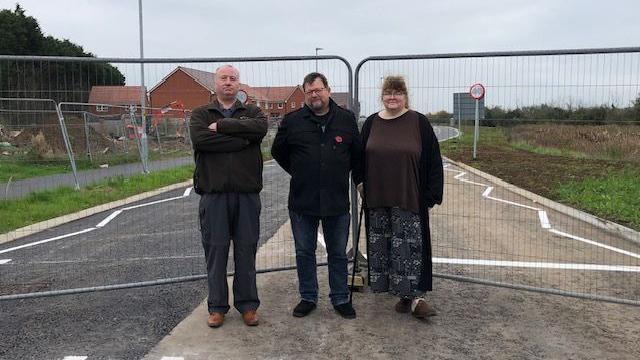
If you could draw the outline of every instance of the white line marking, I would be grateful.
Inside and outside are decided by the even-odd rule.
[[[501,199],[490,196],[487,195],[486,198],[500,202],[524,208],[535,211],[540,211],[541,209],[525,205],[513,202],[506,200]]]
[[[141,204],[120,209],[113,212],[108,217],[104,219],[94,227],[72,233],[62,235],[48,239],[43,240],[3,250],[0,250],[0,254],[49,242],[81,234],[101,228],[107,224],[124,211],[170,201],[181,199],[186,197],[190,194],[192,187],[188,187],[185,191],[181,196],[174,197]]]
[[[489,185],[474,182],[464,179],[459,178],[466,175],[466,172],[459,172],[461,173],[453,177],[456,179],[462,182],[468,183],[479,186],[487,186]]]
[[[607,249],[616,252],[640,259],[640,255],[629,251],[624,250],[611,246],[603,244],[587,239],[577,236],[562,232],[554,229],[550,229],[549,231],[555,234],[566,237],[583,242],[589,244]]]
[[[121,209],[124,211],[148,206],[166,202],[181,199],[185,197],[183,196],[176,196],[178,197],[174,197],[155,201],[132,206]]]
[[[66,356],[62,359],[65,360],[84,360],[88,358],[87,356]]]
[[[503,267],[516,267],[529,268],[552,269],[582,270],[599,271],[608,271],[631,272],[640,272],[640,266],[610,265],[589,264],[567,263],[530,262],[513,261],[491,260],[468,259],[436,258],[432,258],[434,263],[449,264],[472,265],[494,266]]]
[[[106,218],[96,225],[97,228],[102,228],[117,216],[124,211],[122,210],[117,210],[112,213]]]
[[[482,196],[486,198],[505,203],[512,205],[521,207],[536,211],[540,211],[541,209],[536,208],[521,204],[489,196],[489,195],[494,188],[490,186],[488,186],[488,188],[483,192]]]
[[[547,215],[546,211],[541,209],[513,202],[489,196],[489,195],[494,188],[492,186],[475,183],[462,178],[467,173],[463,171],[457,170],[444,169],[445,171],[458,172],[459,174],[454,177],[454,179],[476,185],[486,186],[486,188],[482,195],[485,198],[536,211],[538,212],[540,223],[542,228],[546,229],[555,234],[580,241],[626,255],[631,256],[636,258],[640,258],[638,254],[600,243],[595,241],[590,240],[566,233],[553,229]]]
[[[202,258],[202,255],[188,255],[184,256],[177,256],[155,257],[147,257],[129,258],[107,259],[102,259],[98,260],[94,259],[74,260],[68,260],[46,261],[35,261],[31,262],[21,263],[23,265],[52,264],[68,264],[81,263],[102,262],[106,261],[113,262],[138,261],[168,260],[177,260],[197,258]],[[12,259],[7,259],[10,261]]]
[[[4,264],[8,263],[12,261],[12,259],[0,259],[0,264]]]
[[[548,218],[546,211],[542,210],[539,210],[538,213],[540,221],[542,228],[547,229],[551,229],[551,225]]]
[[[10,252],[16,250],[33,246],[49,242],[58,240],[77,235],[85,233],[92,231],[96,229],[97,228],[94,227],[86,229],[77,232],[66,234],[51,238],[42,240],[35,242],[3,250],[0,251],[0,254]]]

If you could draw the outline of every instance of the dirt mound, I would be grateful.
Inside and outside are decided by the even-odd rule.
[[[23,128],[17,136],[9,140],[12,145],[22,149],[34,146],[34,141],[39,144],[44,143],[54,156],[66,153],[66,148],[59,122],[57,118],[46,118],[36,124]],[[85,127],[83,119],[73,117],[65,118],[65,122],[67,130],[74,153],[79,154],[83,154],[87,152],[87,134],[92,151],[101,150],[105,148],[113,146],[113,141],[90,126]]]

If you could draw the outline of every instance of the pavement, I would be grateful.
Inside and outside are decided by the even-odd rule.
[[[290,314],[298,301],[296,272],[286,271],[258,275],[258,287],[261,299],[261,324],[255,328],[245,326],[239,313],[233,309],[228,313],[224,325],[216,330],[206,326],[207,309],[205,300],[145,356],[146,360],[234,359],[567,359],[637,359],[640,355],[640,346],[637,341],[640,330],[640,308],[497,288],[435,278],[433,291],[427,298],[438,314],[425,320],[394,312],[393,307],[397,299],[387,294],[374,294],[366,290],[354,294],[354,304],[358,317],[353,320],[342,319],[332,308],[328,299],[327,268],[319,267],[320,298],[317,309],[305,318],[295,318]],[[290,236],[289,224],[285,223],[273,237],[278,241],[268,241],[258,254],[258,262],[266,261],[274,252],[293,259],[292,246],[278,246]]]
[[[8,183],[0,183],[0,200],[19,198],[24,196],[31,192],[65,186],[74,187],[75,184],[73,172],[67,173],[35,177]],[[102,179],[119,175],[126,176],[124,177],[142,173],[143,171],[141,163],[131,163],[112,166],[105,168],[94,169],[78,171],[78,180],[81,187],[98,181]],[[181,157],[177,158],[149,161],[149,167],[150,171],[155,171],[193,163],[193,157]]]

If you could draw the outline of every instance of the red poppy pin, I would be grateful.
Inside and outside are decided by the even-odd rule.
[[[338,143],[338,144],[343,142],[343,138],[340,136],[336,136],[335,139],[336,143]]]

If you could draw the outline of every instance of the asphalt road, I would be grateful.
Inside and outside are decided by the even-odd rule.
[[[440,273],[460,275],[489,280],[640,300],[640,288],[637,280],[640,269],[640,247],[618,237],[537,205],[504,189],[492,187],[483,180],[451,165],[446,166],[445,202],[431,212],[434,270]],[[57,227],[0,246],[0,295],[133,282],[204,273],[204,263],[196,219],[198,196],[180,189],[128,206],[114,217],[116,209]],[[90,358],[134,359],[142,357],[207,297],[205,281],[196,282],[46,298],[0,301],[0,359],[62,359],[67,356],[86,356]],[[288,176],[272,162],[267,162],[264,171],[265,187],[262,194],[261,247],[291,248],[291,239],[279,238],[267,242],[287,220],[286,201],[288,190]],[[268,254],[267,268],[293,265],[292,253],[288,250]],[[435,129],[438,136],[453,136],[455,132]],[[16,247],[46,241],[40,244],[21,248]]]
[[[144,200],[142,204],[173,197],[177,199],[124,211],[100,228],[76,235],[10,251],[8,249],[94,228],[114,211],[98,214],[2,245],[0,249],[0,259],[12,261],[0,265],[0,295],[135,282],[180,276],[205,274],[204,259],[197,222],[197,207],[199,196],[193,193],[183,198],[185,188]],[[81,355],[95,358],[135,359],[141,357],[206,297],[206,284],[203,280],[189,283],[45,298],[1,301],[0,326],[0,359],[61,359],[66,356]],[[267,162],[264,171],[265,186],[261,196],[262,204],[260,246],[287,220],[286,199],[288,192],[288,176],[272,162]],[[278,267],[278,258],[269,263]],[[229,261],[229,271],[233,270],[233,261]]]

